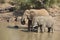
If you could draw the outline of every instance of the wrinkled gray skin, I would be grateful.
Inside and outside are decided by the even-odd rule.
[[[53,17],[49,16],[35,16],[32,21],[33,29],[35,29],[36,28],[38,32],[42,32],[45,31],[46,26],[47,28],[49,33],[52,29],[52,33],[53,31],[54,20]]]
[[[26,18],[28,21],[28,31],[30,31],[32,27],[32,20],[34,16],[46,16],[50,14],[46,11],[48,10],[42,9],[37,10],[35,9],[29,9],[31,10],[26,10],[24,13],[24,14],[21,19],[21,22],[22,24],[26,24]]]

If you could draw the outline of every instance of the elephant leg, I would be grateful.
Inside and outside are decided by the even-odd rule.
[[[33,28],[30,24],[30,31],[33,31]]]
[[[33,29],[31,25],[28,25],[28,31],[33,31]]]
[[[32,23],[31,20],[28,20],[28,31],[31,31],[32,27],[31,28]]]
[[[48,27],[48,34],[51,30],[51,27]]]
[[[40,31],[40,27],[38,27],[37,30],[38,34]]]
[[[31,31],[31,23],[28,23],[28,31]]]
[[[30,31],[30,23],[28,19],[28,31]]]
[[[41,32],[42,33],[43,32],[42,27],[42,25],[39,25],[37,29],[38,33]]]
[[[51,28],[52,34],[53,32],[53,28]]]
[[[51,27],[52,34],[54,30],[53,29],[53,24]]]
[[[42,25],[40,25],[40,31],[42,34],[43,30]]]
[[[42,32],[43,32],[47,31],[45,30],[46,26],[44,23],[41,27],[42,27],[41,30],[42,28]]]
[[[28,24],[28,31],[30,31],[30,24]]]

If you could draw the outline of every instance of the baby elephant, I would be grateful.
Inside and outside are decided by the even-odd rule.
[[[36,28],[37,32],[41,32],[45,31],[46,26],[47,28],[49,33],[52,29],[52,33],[53,31],[54,19],[50,16],[35,16],[32,21],[33,29],[35,30]]]

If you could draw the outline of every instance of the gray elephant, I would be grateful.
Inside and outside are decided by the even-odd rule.
[[[32,25],[34,30],[36,28],[38,32],[42,32],[45,31],[46,26],[47,28],[49,33],[52,29],[52,33],[53,31],[54,20],[53,17],[49,16],[35,16],[32,21]]]
[[[28,31],[30,31],[32,27],[32,20],[34,16],[46,16],[50,14],[46,11],[48,10],[42,9],[37,10],[35,9],[29,9],[31,10],[26,10],[23,15],[21,19],[21,24],[23,24],[23,26],[26,22],[27,19],[28,21]]]

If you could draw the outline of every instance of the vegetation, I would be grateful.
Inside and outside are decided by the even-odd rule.
[[[0,0],[0,2],[1,4],[5,3],[5,0]]]
[[[42,1],[38,0],[39,1],[35,0],[11,0],[10,4],[11,2],[11,4],[15,4],[17,9],[24,9],[37,8],[46,8],[51,7],[51,6],[56,4],[60,4],[60,0],[43,0],[45,1],[41,0]]]

